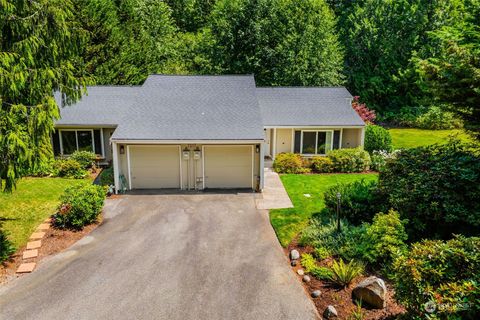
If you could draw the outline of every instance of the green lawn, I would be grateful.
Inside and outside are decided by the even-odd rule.
[[[469,140],[468,136],[461,130],[427,130],[419,129],[403,128],[398,129],[389,129],[392,137],[394,148],[398,149],[401,148],[411,148],[439,143],[445,143],[450,135],[458,134],[462,140]]]
[[[0,220],[3,224],[2,228],[8,233],[8,237],[17,249],[24,245],[37,226],[54,212],[59,202],[59,198],[63,191],[69,186],[77,184],[86,183],[87,180],[79,180],[59,178],[24,178],[17,182],[17,189],[10,194],[0,192]]]
[[[323,194],[329,187],[338,183],[345,183],[361,179],[374,180],[379,176],[375,173],[369,174],[334,174],[304,175],[286,174],[280,176],[283,183],[293,203],[294,208],[273,210],[270,211],[270,221],[275,230],[280,242],[283,246],[287,246],[294,238],[307,224],[309,219],[313,214],[321,211],[324,207]],[[312,197],[305,197],[304,194],[310,194]]]

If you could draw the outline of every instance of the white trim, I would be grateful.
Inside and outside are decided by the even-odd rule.
[[[339,149],[342,149],[343,131],[343,128],[340,129],[339,145]]]
[[[295,130],[296,129],[292,128],[292,133],[291,148],[291,153],[294,153],[295,139]]]
[[[264,139],[256,140],[139,140],[111,139],[112,143],[114,140],[116,143],[123,144],[140,145],[144,145],[171,144],[179,145],[186,144],[212,145],[233,145],[237,144],[241,145],[252,144],[256,144],[261,143],[265,141]]]
[[[323,129],[331,129],[350,128],[363,128],[366,126],[364,125],[349,125],[351,126],[335,125],[328,126],[322,125],[315,125],[295,126],[286,125],[284,126],[264,126],[264,128],[269,128],[274,129],[278,128],[279,129],[291,128],[296,129],[304,129],[302,128],[309,129],[316,129],[314,128]]]
[[[101,145],[102,157],[105,158],[106,158],[104,143],[104,137],[103,128],[98,129],[100,130],[100,135]]]
[[[179,150],[179,160],[180,178],[180,190],[184,190],[183,185],[183,176],[182,163],[183,165],[182,158],[182,150],[181,145],[178,146]]]
[[[113,163],[114,177],[115,193],[119,194],[118,193],[119,189],[119,163],[118,154],[117,145],[114,141],[114,143],[112,143],[112,151]]]
[[[129,186],[129,190],[132,190],[132,182],[131,173],[130,156],[130,147],[131,146],[127,145],[127,150],[126,154],[127,160],[127,166],[128,176],[129,182],[128,180]]]
[[[261,192],[264,188],[264,150],[264,145],[262,144],[260,144],[260,160],[259,171],[260,177],[260,190]]]
[[[202,145],[202,190],[205,189],[205,147],[206,146]]]
[[[251,178],[252,183],[251,184],[252,190],[255,190],[255,177],[254,168],[255,150],[256,146],[252,145],[251,148],[251,160],[252,158],[251,165],[252,168],[251,173]]]
[[[272,153],[272,160],[275,160],[276,154],[276,148],[277,136],[276,138],[277,133],[276,128],[273,128],[273,138],[271,138],[273,142]]]

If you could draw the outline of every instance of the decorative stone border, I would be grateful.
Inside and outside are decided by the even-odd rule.
[[[39,253],[39,249],[42,244],[42,240],[46,233],[46,232],[51,226],[50,221],[52,220],[49,218],[39,225],[35,231],[30,237],[25,250],[22,257],[23,261],[17,269],[16,273],[31,273],[35,269],[36,265],[35,261],[26,262],[25,260],[37,259]]]

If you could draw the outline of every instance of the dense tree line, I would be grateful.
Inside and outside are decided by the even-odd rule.
[[[201,74],[224,73],[252,73],[260,85],[346,85],[353,95],[357,95],[383,119],[390,119],[421,113],[433,104],[452,111],[465,120],[467,128],[479,132],[479,78],[480,0],[167,0],[163,1],[153,0],[0,0],[0,113],[0,178],[7,181],[7,190],[12,188],[23,167],[34,168],[51,155],[48,138],[59,111],[52,97],[53,91],[61,91],[66,102],[77,100],[86,84],[141,84],[151,73]]]

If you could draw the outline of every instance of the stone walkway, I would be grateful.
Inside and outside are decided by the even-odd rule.
[[[266,210],[273,209],[292,208],[293,205],[280,179],[279,175],[270,168],[266,166],[264,173],[265,185],[262,194],[262,198],[256,200],[257,209]]]

